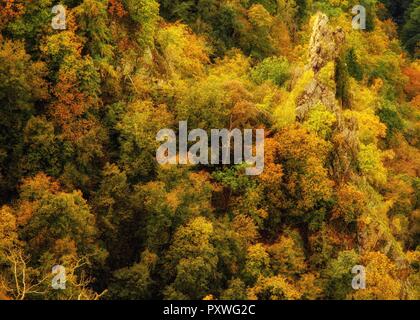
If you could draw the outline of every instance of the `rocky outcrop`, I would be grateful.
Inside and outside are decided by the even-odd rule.
[[[336,181],[345,181],[352,173],[354,161],[358,152],[357,123],[354,119],[350,119],[344,120],[341,105],[336,97],[336,65],[345,40],[345,34],[341,27],[335,29],[330,25],[328,17],[324,14],[318,13],[315,19],[309,47],[309,61],[306,68],[313,72],[313,77],[305,87],[304,92],[297,98],[296,115],[298,120],[302,122],[306,120],[310,110],[321,102],[327,109],[335,114],[337,120],[331,140],[334,146],[331,156],[331,175],[334,176]]]
[[[329,24],[329,19],[325,14],[319,13],[316,17],[310,41],[309,50],[309,56],[310,60],[307,69],[311,69],[314,73],[314,77],[307,85],[303,93],[298,99],[296,112],[298,120],[304,120],[307,115],[309,110],[319,102],[326,106],[327,108],[336,113],[339,107],[336,98],[336,94],[335,87],[327,84],[328,80],[334,83],[334,66],[344,40],[344,33],[341,28],[333,29]],[[324,70],[330,66],[332,66],[332,70]]]
[[[335,30],[332,30],[328,23],[329,21],[328,17],[324,14],[319,13],[316,18],[314,25],[309,48],[310,66],[316,75],[328,62],[335,60],[338,56],[341,45],[344,41],[344,33],[341,27]]]

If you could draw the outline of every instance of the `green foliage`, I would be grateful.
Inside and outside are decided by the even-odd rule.
[[[155,254],[151,253],[146,250],[146,251],[142,253],[141,261],[128,268],[120,269],[114,272],[112,281],[111,281],[108,294],[111,299],[124,300],[133,300],[146,299],[151,298],[153,281],[151,278],[151,274],[155,267],[158,258]]]
[[[346,299],[347,295],[352,292],[353,289],[348,285],[352,280],[354,276],[351,272],[352,267],[359,263],[359,258],[356,252],[352,250],[353,251],[344,251],[340,252],[337,258],[330,261],[329,265],[325,270],[325,277],[327,280],[326,288],[326,292],[327,296],[331,299],[335,299],[340,300]]]
[[[38,117],[32,117],[28,121],[24,130],[24,146],[27,151],[23,158],[20,161],[20,169],[23,175],[33,175],[45,168],[49,168],[45,172],[50,175],[56,177],[60,174],[62,169],[60,162],[62,159],[60,152],[61,147],[59,139],[55,134],[53,125],[44,118]]]
[[[389,13],[393,18],[399,25],[403,25],[404,21],[404,16],[406,13],[406,11],[410,5],[413,1],[414,0],[402,0],[400,1],[384,0],[379,1],[381,2],[385,5],[389,12]]]
[[[239,279],[234,279],[230,281],[227,289],[222,292],[221,297],[222,300],[246,300],[247,298],[246,287],[244,283]]]
[[[387,127],[387,137],[389,138],[394,137],[395,133],[400,132],[404,129],[404,125],[402,120],[400,116],[391,103],[387,102],[378,112],[378,114],[382,123],[384,123]]]
[[[418,57],[419,44],[420,40],[419,32],[418,31],[420,27],[420,0],[414,0],[408,9],[406,14],[407,18],[402,30],[402,39],[406,48],[407,48],[410,53],[417,57]]]
[[[332,131],[332,127],[336,122],[336,116],[332,112],[328,111],[324,105],[319,104],[310,111],[308,119],[304,124],[304,127],[308,128],[308,130],[315,133],[324,139],[328,139],[331,135]]]
[[[372,144],[367,145],[361,145],[361,149],[358,156],[358,161],[361,172],[367,177],[369,181],[375,184],[384,184],[387,178],[387,174],[386,170],[383,165],[382,160],[383,156],[380,150],[378,150],[376,146]]]
[[[167,295],[173,299],[174,292],[179,292],[185,297],[192,299],[200,299],[204,298],[216,276],[215,270],[217,265],[218,258],[214,248],[210,241],[214,231],[212,223],[204,218],[200,217],[192,220],[186,225],[179,228],[175,234],[174,239],[169,249],[166,257],[165,274],[170,283],[169,287],[165,290]]]
[[[26,53],[23,42],[17,41],[4,40],[0,42],[0,105],[2,106],[0,120],[0,176],[11,184],[19,178],[16,166],[19,160],[23,155],[24,151],[22,145],[24,140],[23,133],[26,123],[35,111],[35,104],[43,100],[48,98],[47,83],[45,80],[46,72],[45,64],[41,62],[33,62],[30,55]]]
[[[250,6],[254,5],[255,4],[260,4],[271,14],[272,14],[276,13],[277,9],[277,1],[273,0],[252,0],[248,1]]]
[[[360,65],[357,58],[354,48],[351,48],[347,53],[345,57],[346,64],[349,75],[356,79],[356,80],[361,81],[363,78],[363,70]]]
[[[137,42],[141,49],[145,49],[153,46],[153,37],[156,29],[156,25],[159,18],[159,3],[155,0],[124,0],[124,5],[127,10],[130,17],[135,24],[139,31],[137,31],[136,38]]]
[[[120,143],[121,147],[120,156],[120,162],[125,169],[130,178],[137,180],[153,173],[156,165],[155,158],[155,154],[158,144],[155,138],[162,125],[167,126],[171,120],[171,115],[163,108],[154,107],[151,102],[143,101],[132,103],[121,121],[117,124],[117,128],[120,134]]]
[[[265,81],[271,81],[275,84],[279,86],[283,85],[286,80],[290,77],[290,67],[288,61],[283,57],[271,57],[265,59],[251,71],[251,77],[257,84],[261,84]]]
[[[50,33],[51,19],[53,15],[51,11],[53,1],[49,0],[40,0],[38,1],[28,1],[25,13],[7,25],[4,31],[7,34],[13,35],[13,39],[25,39],[31,51],[38,51],[38,44],[44,34]]]
[[[245,281],[249,284],[253,284],[257,281],[260,276],[266,276],[270,275],[270,259],[269,255],[265,249],[262,244],[257,244],[249,247],[248,249],[246,261],[245,268],[243,272]]]
[[[81,36],[90,40],[86,43],[86,47],[93,58],[98,58],[111,57],[113,54],[113,49],[110,43],[111,37],[108,26],[109,22],[107,14],[107,1],[99,0],[85,0],[82,4],[75,9],[76,14],[78,18],[78,22],[81,32]]]
[[[350,88],[349,81],[349,77],[348,64],[347,66],[344,58],[340,57],[336,63],[335,68],[334,77],[335,81],[336,97],[341,103],[342,106],[346,108],[350,106],[350,100],[349,86]]]
[[[234,192],[243,191],[249,188],[251,188],[256,185],[253,182],[249,177],[244,174],[245,168],[247,167],[246,163],[241,165],[237,165],[230,169],[226,169],[222,171],[215,171],[212,176],[218,182],[225,186],[230,188]]]
[[[383,1],[389,12],[376,0],[248,0],[244,1],[210,0],[62,0],[66,8],[66,30],[54,30],[51,26],[53,0],[0,2],[0,299],[130,299],[418,299],[419,197],[419,67],[417,57],[419,1]],[[260,176],[246,176],[246,163],[234,165],[158,165],[156,134],[163,128],[173,129],[176,136],[179,121],[188,121],[188,129],[265,129],[264,170]],[[367,31],[351,29],[351,8],[360,3],[368,10]],[[358,263],[367,267],[367,289],[355,291],[351,288],[351,268]],[[67,268],[67,290],[53,290],[51,268],[59,264]],[[318,10],[328,14],[329,20],[315,19]],[[325,22],[325,26],[316,29],[314,23]],[[401,42],[412,56],[406,55]]]

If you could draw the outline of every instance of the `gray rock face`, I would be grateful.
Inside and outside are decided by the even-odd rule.
[[[328,23],[329,21],[328,17],[324,14],[318,14],[315,21],[309,47],[310,65],[315,74],[319,72],[328,62],[333,61],[338,57],[340,47],[344,40],[344,33],[342,29],[332,30]]]
[[[344,31],[340,28],[335,30],[330,26],[328,17],[324,14],[319,13],[316,18],[311,36],[309,48],[309,56],[310,60],[307,69],[311,69],[314,73],[314,78],[307,85],[303,94],[298,99],[296,112],[298,120],[303,121],[306,117],[310,109],[319,102],[325,105],[330,111],[336,113],[340,110],[336,98],[336,93],[334,88],[329,87],[320,80],[319,76],[322,69],[330,62],[335,62],[339,54],[341,46],[344,41]]]
[[[357,121],[353,119],[344,120],[342,113],[342,108],[336,98],[335,77],[335,70],[324,72],[322,71],[329,63],[333,63],[334,68],[345,39],[344,31],[340,28],[334,29],[330,26],[328,17],[324,14],[318,13],[314,25],[309,47],[309,61],[306,68],[313,71],[314,77],[306,86],[303,93],[298,97],[296,111],[297,119],[302,122],[306,120],[308,115],[309,111],[319,103],[322,103],[327,109],[335,114],[337,119],[331,141],[334,146],[334,151],[331,155],[331,175],[338,181],[344,182],[353,172],[353,165],[358,154]]]

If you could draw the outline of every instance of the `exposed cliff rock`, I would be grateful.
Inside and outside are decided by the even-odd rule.
[[[317,73],[330,61],[334,61],[338,56],[340,48],[344,40],[344,33],[341,27],[334,30],[328,25],[329,19],[325,14],[319,14],[316,18],[310,42],[309,52],[310,60],[310,66],[315,73]]]
[[[357,132],[357,123],[354,119],[344,120],[342,113],[342,107],[336,97],[336,66],[345,38],[344,32],[341,27],[334,29],[329,23],[329,19],[325,14],[319,13],[315,19],[309,47],[309,64],[305,67],[313,72],[313,78],[306,86],[303,92],[297,100],[296,114],[299,121],[305,121],[311,109],[320,103],[336,115],[337,123],[331,141],[334,145],[331,162],[331,174],[335,177],[336,181],[343,181],[352,173],[352,165],[358,151]]]
[[[328,17],[324,14],[319,13],[315,19],[313,30],[310,41],[309,50],[309,54],[310,60],[307,68],[312,70],[315,76],[308,84],[305,89],[304,93],[300,96],[298,100],[296,113],[299,120],[303,120],[307,115],[309,110],[315,105],[320,102],[336,114],[339,108],[336,98],[336,91],[334,83],[335,67],[335,61],[339,54],[345,38],[343,30],[340,28],[334,29],[330,26]],[[333,82],[333,86],[328,84]]]

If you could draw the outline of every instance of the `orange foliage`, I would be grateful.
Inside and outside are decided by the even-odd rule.
[[[25,9],[25,5],[22,1],[10,0],[0,0],[0,30],[4,26],[9,22],[23,14]],[[30,2],[33,0],[26,0],[26,2]]]
[[[403,73],[407,76],[409,80],[405,87],[405,92],[412,98],[416,97],[420,92],[420,64],[416,63],[418,64],[413,63],[408,67],[403,70]]]
[[[367,203],[366,195],[355,187],[350,185],[339,186],[339,188],[337,191],[337,202],[333,210],[333,219],[340,218],[344,219],[345,222],[349,223],[356,220],[359,214],[361,214]]]
[[[56,101],[51,106],[50,111],[56,124],[60,126],[65,137],[72,141],[76,141],[80,138],[94,126],[93,120],[85,119],[83,117],[91,106],[94,105],[94,99],[81,92],[78,88],[78,82],[74,73],[70,72],[62,72],[59,77],[59,82],[53,90]]]
[[[109,0],[108,7],[108,11],[111,15],[115,15],[120,18],[126,15],[127,13],[128,12],[124,9],[124,5],[121,2],[121,0]]]

